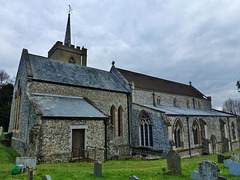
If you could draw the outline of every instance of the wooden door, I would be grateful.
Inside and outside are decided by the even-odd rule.
[[[84,148],[85,140],[84,142],[85,138],[84,129],[73,129],[72,132],[72,146],[73,158],[77,158],[84,157]]]

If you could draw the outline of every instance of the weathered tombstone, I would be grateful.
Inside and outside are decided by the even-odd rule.
[[[43,177],[42,175],[42,180],[52,180],[50,176],[51,175],[44,175]]]
[[[102,177],[102,166],[101,162],[97,161],[94,163],[94,175],[97,177]]]
[[[179,154],[175,151],[174,150],[170,150],[167,155],[167,162],[168,170],[171,170],[179,174],[183,173],[182,172],[181,167],[181,158]]]
[[[223,161],[225,158],[225,156],[223,155],[217,155],[218,161],[218,163],[223,163]]]
[[[139,178],[135,176],[129,176],[129,180],[139,180]]]
[[[24,167],[25,169],[28,165],[28,167],[32,167],[34,170],[36,167],[36,162],[37,162],[36,158],[32,157],[17,157],[16,160],[16,166],[20,164],[25,166]]]
[[[223,176],[219,176],[218,179],[219,180],[227,180],[227,178]]]
[[[205,180],[209,179],[213,180],[218,179],[218,165],[207,160],[203,160],[203,161],[198,163],[198,168],[199,172],[200,180]]]
[[[239,159],[239,154],[237,153],[232,153],[231,157],[233,157],[237,158],[238,161]]]
[[[240,163],[238,162],[233,161],[229,166],[229,170],[231,175],[240,176]]]
[[[199,180],[200,176],[199,178],[199,173],[196,171],[192,171],[191,174],[191,180]]]
[[[1,126],[0,126],[0,137],[2,134],[3,127]]]
[[[229,167],[229,166],[232,162],[232,160],[228,159],[227,159],[223,161],[224,163],[224,167],[230,168]]]

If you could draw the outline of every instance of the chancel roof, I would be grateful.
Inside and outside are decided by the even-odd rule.
[[[73,118],[107,118],[107,116],[105,115],[93,105],[83,98],[79,97],[64,96],[54,95],[45,94],[31,93],[33,100],[43,117],[52,117]]]
[[[116,68],[123,76],[128,82],[132,82],[133,80],[135,88],[140,89],[155,91],[168,93],[173,94],[189,96],[200,98],[204,98],[204,95],[191,85],[188,85],[175,82],[150,76],[138,73]]]
[[[149,105],[144,105],[145,107],[162,112],[163,112],[167,115],[175,115],[192,116],[223,116],[228,117],[233,116],[233,115],[219,111],[215,110],[207,110],[193,109],[187,108],[173,107],[159,106],[157,107]]]
[[[45,57],[29,54],[29,58],[32,72],[33,78],[34,79],[51,82],[71,85],[87,87],[113,91],[122,92],[128,92],[125,88],[114,76],[111,72],[101,70],[83,66],[76,65],[71,63],[68,63],[57,60],[50,59]]]

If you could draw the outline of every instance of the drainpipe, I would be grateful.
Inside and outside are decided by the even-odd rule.
[[[108,119],[106,119],[104,120],[105,130],[105,159],[104,157],[105,161],[109,160],[107,158],[107,140],[108,142],[107,137],[107,123]]]
[[[229,117],[227,117],[228,124],[229,136],[230,142],[231,152],[232,150],[232,142],[231,137],[230,128]]]
[[[130,126],[131,128],[130,123],[131,123],[130,119],[131,117],[130,116],[131,112],[130,114],[131,110],[131,106],[130,108],[131,102],[130,94],[127,94],[127,102],[128,116],[128,141],[130,149],[131,147],[131,131]]]
[[[188,141],[189,147],[189,151],[190,159],[192,157],[191,152],[190,138],[190,134],[189,125],[189,116],[186,116],[187,123],[188,133]]]

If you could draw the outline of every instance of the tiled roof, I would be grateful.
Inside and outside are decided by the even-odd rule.
[[[204,95],[191,85],[187,85],[171,81],[158,78],[142,74],[125,70],[117,68],[116,68],[123,76],[128,82],[132,82],[133,80],[135,88],[149,90],[153,91],[164,92],[179,95],[183,95],[201,98],[205,97],[204,96]]]
[[[188,116],[186,115],[193,116],[222,116],[229,117],[233,116],[233,115],[226,113],[214,110],[208,110],[192,109],[188,108],[172,107],[161,106],[157,107],[149,105],[144,105],[145,107],[162,112],[163,112],[167,115],[181,115]]]
[[[95,118],[107,118],[107,116],[105,115],[95,107],[83,98],[79,97],[64,96],[54,95],[45,94],[31,93],[32,97],[35,104],[37,104],[37,107],[41,112],[44,117],[73,117],[78,118],[82,117]]]
[[[29,53],[29,57],[33,76],[33,79],[41,80],[50,82],[67,84],[69,85],[73,85],[100,89],[107,90],[122,92],[127,92],[123,85],[121,85],[111,72],[101,70],[83,66],[76,65],[71,63],[67,63],[62,61],[50,59],[43,57],[30,54]]]

